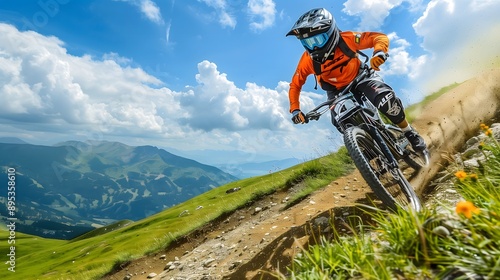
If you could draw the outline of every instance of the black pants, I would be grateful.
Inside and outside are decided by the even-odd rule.
[[[389,120],[395,124],[402,122],[405,118],[404,108],[400,99],[396,95],[392,88],[387,84],[383,80],[377,73],[373,73],[373,74],[365,78],[356,85],[352,91],[356,97],[360,96],[359,92],[363,92],[370,102],[376,106],[380,112],[386,116]],[[330,100],[340,91],[327,91],[327,95]],[[332,114],[332,123],[335,123],[333,117],[333,111]]]

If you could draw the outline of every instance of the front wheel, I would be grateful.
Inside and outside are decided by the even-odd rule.
[[[394,210],[399,206],[405,209],[413,209],[420,212],[421,206],[418,197],[412,187],[406,179],[399,168],[391,168],[389,161],[378,144],[372,138],[368,132],[358,127],[351,127],[344,132],[344,142],[349,154],[363,177],[375,194],[385,205]]]

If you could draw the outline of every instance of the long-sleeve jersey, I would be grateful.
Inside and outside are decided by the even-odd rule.
[[[333,58],[326,60],[321,66],[321,75],[318,75],[316,78],[319,83],[328,83],[338,89],[342,88],[349,84],[357,75],[361,63],[359,59],[352,59],[341,51],[337,46],[333,53]],[[382,51],[387,53],[389,46],[389,39],[385,34],[376,32],[357,32],[348,31],[339,33],[349,48],[354,51],[373,48],[375,52]],[[300,108],[299,98],[302,87],[305,83],[308,76],[315,73],[313,62],[308,52],[305,51],[300,59],[295,73],[292,78],[289,91],[290,113]]]

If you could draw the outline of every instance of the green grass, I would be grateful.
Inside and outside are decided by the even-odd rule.
[[[98,279],[114,268],[134,259],[160,250],[167,247],[173,242],[225,214],[230,213],[254,201],[260,197],[293,187],[298,189],[285,207],[290,207],[314,191],[327,185],[337,177],[350,173],[354,168],[352,161],[347,154],[345,148],[341,148],[338,152],[306,162],[290,168],[263,176],[254,177],[226,184],[148,218],[133,223],[121,222],[106,228],[115,229],[110,232],[101,228],[70,241],[46,239],[16,232],[16,272],[12,273],[7,270],[7,264],[0,272],[0,279]],[[353,252],[346,252],[345,249],[333,248],[337,245],[327,245],[325,239],[325,247],[332,255],[328,258],[332,264],[337,262],[335,255],[346,253],[342,258],[352,263],[359,258],[365,258],[357,267],[364,263],[370,268],[370,275],[390,275],[389,271],[381,270],[380,265],[374,266],[372,260],[377,264],[384,264],[394,269],[403,264],[408,264],[407,259],[399,260],[392,264],[377,258],[375,252],[370,251],[371,240],[360,234],[358,239],[362,241],[359,245],[353,240],[341,238],[343,245],[353,244],[357,249]],[[0,252],[9,252],[8,233],[5,229],[0,229]],[[308,273],[315,276],[324,274],[320,268],[328,265],[323,263]],[[226,190],[237,187],[242,189],[232,194],[225,194]],[[414,220],[402,216],[400,223],[410,223]],[[426,102],[445,92],[444,89],[429,98]],[[349,275],[354,275],[357,270],[348,267]],[[317,248],[314,256],[320,255],[322,248]],[[189,214],[181,217],[178,215],[187,210]],[[322,279],[314,277],[296,279]],[[368,249],[366,256],[360,253]],[[198,206],[203,206],[201,210],[196,210]],[[409,111],[415,110],[410,106]],[[297,264],[294,269],[301,266]]]
[[[470,273],[484,277],[483,279],[500,279],[500,145],[495,139],[490,137],[488,142],[480,146],[487,160],[477,168],[466,170],[456,169],[455,187],[465,200],[454,206],[439,205],[439,212],[437,207],[414,213],[400,210],[395,214],[365,207],[365,214],[371,218],[369,223],[351,226],[351,234],[339,234],[337,231],[331,239],[321,238],[319,244],[310,246],[295,258],[288,276],[280,275],[281,279],[429,279],[461,279],[466,279],[465,274]]]
[[[351,171],[355,168],[353,163],[345,148],[346,147],[341,147],[334,157],[324,157],[304,163],[302,168],[292,173],[287,179],[285,185],[287,188],[299,185],[303,187],[291,197],[287,204],[286,208],[290,207],[307,196],[314,191],[327,185],[335,179],[347,173],[345,171]]]
[[[298,185],[300,189],[295,196],[291,198],[291,203],[295,203],[313,191],[325,186],[338,177],[349,173],[355,168],[344,147],[338,152],[294,166],[290,168],[262,176],[254,177],[226,184],[152,216],[136,222],[122,221],[88,233],[69,241],[47,239],[16,233],[16,273],[12,273],[5,269],[0,270],[0,279],[98,279],[115,267],[119,267],[129,261],[158,251],[167,247],[176,240],[185,236],[206,224],[247,205],[263,196]],[[0,230],[0,252],[8,252],[8,231]],[[226,190],[237,187],[241,189],[237,192],[226,194]],[[179,216],[187,211],[187,215]],[[204,207],[197,210],[198,206]]]
[[[93,230],[79,236],[71,240],[72,241],[76,241],[85,239],[105,234],[108,232],[114,231],[118,229],[122,228],[134,222],[130,220],[122,220],[113,223]]]

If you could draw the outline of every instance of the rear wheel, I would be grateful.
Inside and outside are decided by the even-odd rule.
[[[369,133],[357,127],[351,127],[344,132],[344,143],[350,155],[363,177],[375,194],[385,205],[396,211],[398,205],[406,209],[413,209],[420,212],[421,204],[417,196],[412,187],[406,179],[399,168],[391,168],[388,160],[384,155],[380,147],[372,138]]]

